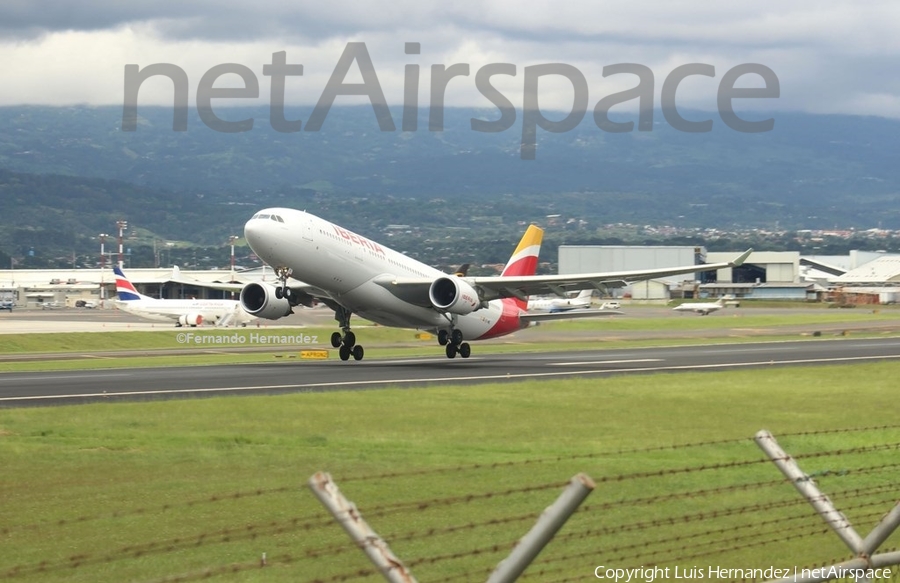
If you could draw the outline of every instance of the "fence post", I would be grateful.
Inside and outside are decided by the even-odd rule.
[[[369,526],[364,520],[355,505],[343,496],[329,474],[322,472],[318,472],[309,479],[309,485],[314,494],[331,513],[353,540],[360,546],[386,579],[392,583],[416,583],[416,580],[399,559],[392,553],[387,544]]]
[[[828,524],[857,557],[848,561],[817,569],[809,569],[785,578],[768,583],[818,583],[839,578],[853,577],[859,583],[870,581],[867,574],[875,569],[900,565],[900,552],[891,552],[874,555],[875,551],[894,531],[900,524],[900,503],[896,504],[864,539],[855,531],[847,518],[837,510],[829,498],[821,492],[810,477],[802,471],[796,461],[780,447],[770,432],[761,429],[754,437],[757,444],[770,458],[795,487],[810,503]],[[836,520],[830,516],[837,516]]]
[[[801,470],[797,462],[780,447],[772,434],[765,430],[760,430],[754,437],[757,444],[770,458],[782,473],[816,510],[823,519],[850,549],[855,554],[861,553],[863,548],[863,540],[853,528],[850,522],[842,512],[838,511],[830,499],[820,491],[811,478]]]
[[[500,562],[489,578],[487,583],[510,583],[516,580],[552,538],[595,487],[593,480],[585,474],[579,473],[571,479],[568,486],[555,502],[543,512],[536,523],[528,533],[522,537],[509,556]]]

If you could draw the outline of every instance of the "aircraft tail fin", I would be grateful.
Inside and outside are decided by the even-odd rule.
[[[538,259],[543,233],[542,229],[534,225],[530,224],[500,276],[521,276],[534,275],[537,269]],[[527,298],[516,297],[514,302],[522,310],[527,310]]]
[[[150,299],[150,298],[139,293],[133,285],[124,274],[122,270],[118,266],[114,266],[113,270],[115,275],[117,297],[121,301],[133,301],[137,300]]]
[[[536,271],[541,243],[542,242],[543,230],[535,225],[530,225],[526,231],[500,276],[511,276],[534,275]]]

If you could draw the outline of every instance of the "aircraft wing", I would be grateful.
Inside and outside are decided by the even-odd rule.
[[[288,285],[297,297],[301,299],[301,303],[306,304],[305,299],[317,299],[329,297],[325,291],[300,281],[295,280],[291,280]],[[171,279],[170,281],[183,284],[225,291],[240,292],[248,284],[236,283],[214,282],[204,282],[182,277],[177,279]],[[271,281],[267,282],[261,281],[259,283],[267,283],[274,286],[281,285],[276,281]]]
[[[184,285],[227,291],[240,292],[244,284],[237,283],[213,282],[206,282],[190,277],[182,275],[178,266],[173,266],[171,275],[168,277],[168,281]]]
[[[177,284],[190,285],[196,287],[200,287],[225,291],[240,292],[241,290],[246,284],[219,282],[214,282],[208,283],[197,280],[183,279],[176,280],[170,280]]]
[[[730,262],[685,266],[659,269],[555,275],[542,275],[502,277],[498,276],[465,278],[477,289],[483,290],[485,300],[506,297],[517,297],[522,298],[527,296],[596,288],[623,287],[632,283],[662,277],[722,269],[740,266],[752,252],[752,247]]]
[[[730,262],[685,266],[647,270],[550,275],[470,277],[462,278],[478,291],[481,300],[486,301],[502,298],[513,297],[526,300],[528,296],[554,294],[561,297],[567,292],[577,290],[623,287],[632,283],[660,277],[716,270],[740,266],[752,252],[752,247]],[[428,298],[428,290],[433,280],[418,278],[398,278],[388,275],[378,277],[375,281],[396,296],[412,304],[427,307],[431,305]]]
[[[579,309],[577,310],[571,310],[563,312],[520,312],[519,319],[524,322],[538,322],[564,319],[589,318],[601,317],[615,315],[623,315],[623,312],[612,310],[586,309]]]
[[[296,302],[307,307],[314,307],[317,302],[327,303],[325,301],[332,301],[331,296],[323,290],[315,286],[296,280],[291,280],[288,285],[294,297]],[[276,283],[271,281],[271,285],[279,285]],[[333,305],[329,305],[333,309],[337,308]]]

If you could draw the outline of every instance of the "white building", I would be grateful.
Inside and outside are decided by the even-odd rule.
[[[115,277],[111,268],[99,269],[34,269],[0,270],[0,298],[13,298],[17,307],[39,307],[45,304],[73,307],[78,300],[92,301],[98,306],[115,297]],[[228,270],[177,270],[170,268],[147,268],[143,269],[129,269],[126,273],[129,279],[142,294],[159,298],[221,298],[230,297],[231,293],[200,286],[196,283],[248,283],[252,281],[276,281],[272,269],[259,268],[232,272]]]

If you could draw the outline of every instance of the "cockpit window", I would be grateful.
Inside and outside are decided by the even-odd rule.
[[[279,215],[263,213],[257,213],[251,217],[251,220],[256,219],[266,219],[283,223],[285,223],[284,219]]]

